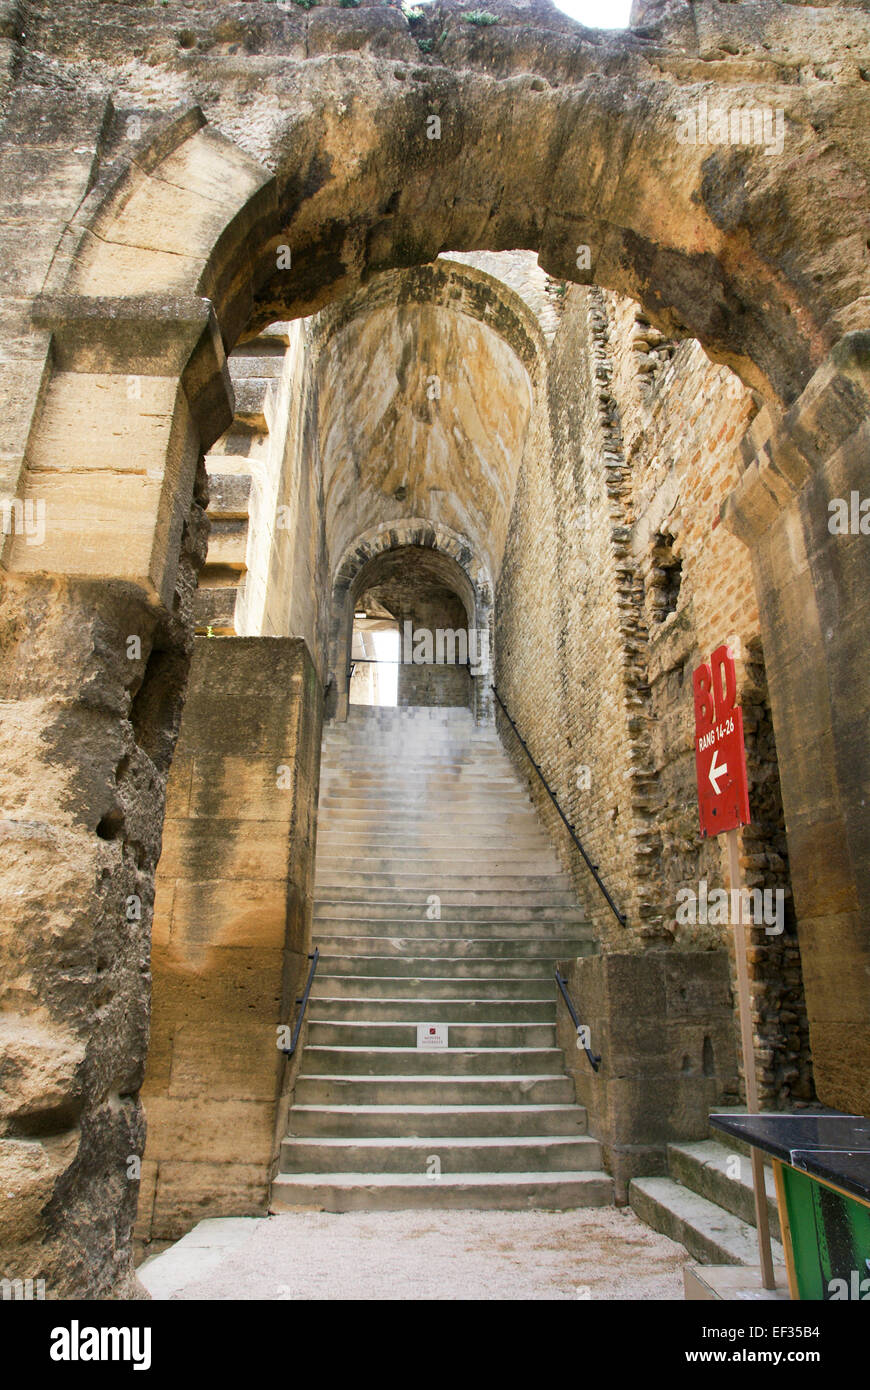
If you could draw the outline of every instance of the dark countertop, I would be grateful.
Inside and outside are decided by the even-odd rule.
[[[840,1188],[865,1202],[870,1201],[870,1119],[861,1115],[773,1114],[749,1115],[745,1114],[713,1113],[709,1121],[715,1128],[769,1153],[781,1161]]]

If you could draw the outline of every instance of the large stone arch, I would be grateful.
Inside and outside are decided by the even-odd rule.
[[[865,483],[870,359],[866,306],[862,76],[796,82],[798,63],[837,63],[841,11],[788,6],[754,6],[747,40],[744,6],[679,7],[641,32],[581,36],[545,4],[522,9],[482,36],[453,29],[437,63],[425,61],[396,9],[365,9],[339,43],[344,18],[277,16],[262,43],[275,61],[276,110],[244,148],[207,123],[196,103],[152,132],[115,175],[101,173],[58,239],[32,318],[48,348],[33,402],[3,468],[25,501],[47,501],[56,521],[39,553],[19,535],[4,536],[3,770],[8,804],[6,865],[11,878],[8,998],[19,1013],[20,1115],[38,1114],[46,1144],[15,1157],[21,1228],[10,1273],[42,1267],[56,1289],[105,1295],[130,1289],[128,1239],[136,1193],[119,1175],[143,1144],[138,1094],[147,1042],[148,928],[165,784],[189,652],[190,598],[202,549],[199,459],[233,416],[224,352],[247,330],[319,309],[378,271],[429,262],[441,251],[526,247],[557,277],[595,282],[636,298],[667,333],[693,336],[769,400],[744,443],[746,474],[724,517],[753,549],[797,900],[810,949],[804,956],[820,1093],[830,1104],[857,1107],[854,1072],[870,1054],[866,986],[870,852],[866,819],[868,690],[855,691],[853,652],[864,650],[868,556],[860,538],[829,535],[824,501]],[[677,144],[678,113],[717,91],[784,113],[784,151]],[[219,20],[205,6],[190,18],[207,49]],[[444,116],[440,142],[425,135],[432,110]],[[577,245],[590,246],[590,271],[578,270]],[[289,272],[276,268],[280,245],[293,253]],[[129,899],[140,900],[142,917],[127,917]]]

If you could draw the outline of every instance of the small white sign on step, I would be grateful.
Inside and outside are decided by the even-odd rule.
[[[417,1047],[424,1050],[437,1049],[443,1049],[448,1047],[448,1025],[443,1023],[433,1024],[422,1023],[417,1025]]]

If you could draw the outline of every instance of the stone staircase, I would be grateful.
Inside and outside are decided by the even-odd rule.
[[[435,1207],[563,1209],[612,1203],[612,1179],[602,1170],[599,1144],[586,1133],[586,1111],[578,1104],[556,1038],[554,963],[596,950],[582,911],[493,728],[478,727],[467,709],[351,707],[348,723],[328,727],[324,738],[319,815],[313,941],[322,951],[310,1003],[305,1046],[272,1197],[273,1212],[311,1207],[330,1211]],[[427,1051],[416,1047],[418,1024],[448,1024],[448,1049]]]
[[[702,1264],[757,1266],[758,1252],[749,1147],[736,1140],[724,1141],[720,1131],[712,1131],[718,1137],[692,1142],[668,1144],[669,1177],[637,1178],[629,1186],[629,1202],[636,1214],[654,1229],[679,1242]],[[764,1168],[773,1263],[784,1264],[773,1174],[768,1163]]]

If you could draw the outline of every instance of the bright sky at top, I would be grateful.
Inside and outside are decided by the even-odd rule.
[[[558,8],[587,27],[606,29],[620,29],[628,26],[631,4],[631,0],[553,0]]]
[[[632,0],[553,0],[554,4],[561,10],[587,27],[603,29],[622,29],[628,26]],[[427,3],[427,0],[416,0],[416,3]]]

